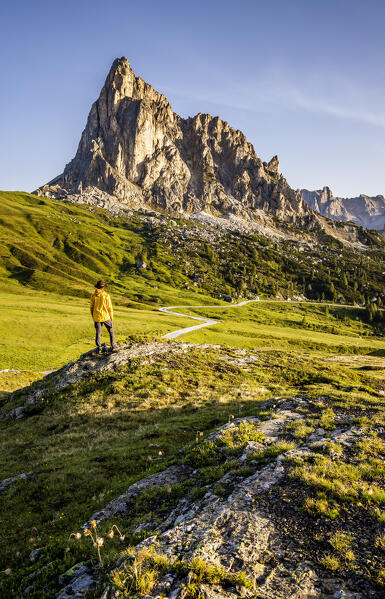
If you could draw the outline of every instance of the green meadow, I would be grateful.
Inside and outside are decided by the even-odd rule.
[[[15,289],[3,287],[1,291],[0,310],[0,329],[1,333],[0,352],[0,369],[13,369],[39,371],[56,369],[71,360],[75,359],[81,354],[95,347],[94,340],[95,332],[90,312],[88,299],[65,297],[52,293],[21,289],[22,293]],[[114,310],[114,321],[118,343],[128,343],[133,336],[159,336],[180,326],[188,326],[192,320],[186,318],[182,319],[150,309],[138,309],[116,306]],[[107,332],[103,330],[103,340],[109,345],[109,339]]]
[[[41,378],[43,372],[57,369],[70,361],[75,360],[83,353],[95,347],[94,339],[95,333],[92,319],[90,314],[88,298],[70,297],[26,288],[13,282],[0,282],[0,370],[13,370],[17,372],[0,372],[0,391],[11,391]],[[138,304],[139,308],[128,308],[121,305],[114,306],[114,323],[117,341],[122,344],[151,338],[158,339],[164,334],[177,328],[190,325],[191,319],[166,314],[147,306]],[[102,340],[109,346],[109,337],[107,331],[103,329]]]
[[[199,315],[220,320],[218,324],[187,334],[184,339],[193,342],[218,343],[218,344],[250,349],[256,347],[283,349],[311,353],[318,355],[333,353],[342,354],[381,354],[385,349],[385,339],[378,335],[376,328],[367,321],[365,310],[355,307],[326,306],[321,304],[281,302],[263,300],[239,307],[188,308],[179,310],[188,314]]]
[[[142,221],[134,217],[128,219],[112,217],[109,213],[87,206],[79,206],[36,197],[29,194],[16,192],[0,192],[0,370],[21,370],[23,373],[0,373],[0,390],[11,390],[39,378],[39,372],[58,368],[93,347],[94,331],[89,311],[89,299],[96,279],[105,278],[113,300],[117,340],[122,344],[140,336],[159,336],[176,328],[186,326],[192,321],[158,312],[155,308],[163,303],[213,303],[217,301],[198,289],[191,291],[185,288],[189,279],[181,274],[174,256],[152,242],[151,237],[142,231]],[[136,269],[136,260],[144,257],[151,262],[149,269]]]
[[[219,323],[185,335],[181,339],[188,342],[216,344],[248,349],[259,348],[301,352],[311,355],[385,355],[385,341],[365,318],[365,311],[361,309],[315,304],[299,304],[262,301],[240,307],[184,308],[180,312],[217,319]],[[0,369],[13,369],[25,372],[19,373],[0,373],[0,389],[11,390],[38,378],[41,372],[56,369],[94,347],[94,329],[88,306],[88,298],[71,297],[27,288],[13,281],[0,283],[0,356]],[[136,309],[122,306],[118,295],[114,318],[118,343],[128,343],[133,340],[157,338],[170,331],[196,324],[194,320],[160,312],[156,308],[138,303]],[[195,294],[190,299],[196,303],[207,300],[206,296]],[[104,331],[104,341],[108,344],[108,334]]]

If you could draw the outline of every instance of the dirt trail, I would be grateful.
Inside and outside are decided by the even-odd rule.
[[[342,304],[328,303],[310,302],[308,301],[290,302],[283,300],[264,300],[254,299],[252,300],[246,300],[242,301],[237,304],[221,305],[183,305],[162,307],[158,310],[165,313],[191,318],[195,320],[202,321],[202,323],[173,331],[164,335],[163,338],[168,339],[174,339],[188,333],[201,328],[219,323],[220,321],[183,313],[175,311],[176,308],[181,309],[185,308],[226,309],[240,307],[253,302],[262,303],[274,303],[295,304],[318,305],[332,307],[342,307],[362,309],[364,307]]]
[[[239,307],[252,302],[256,302],[260,300],[246,300],[236,304],[232,304],[223,306],[211,305],[195,305],[173,306],[159,308],[159,311],[166,313],[190,318],[195,320],[202,321],[201,324],[190,326],[192,327],[187,327],[173,331],[164,335],[163,338],[168,339],[174,339],[180,336],[201,328],[219,323],[220,321],[197,316],[190,315],[175,311],[174,308],[213,308],[222,309]]]

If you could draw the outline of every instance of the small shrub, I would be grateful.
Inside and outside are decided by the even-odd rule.
[[[296,448],[297,446],[295,442],[285,441],[280,441],[258,451],[248,456],[248,461],[257,460],[263,462],[268,462],[280,455],[285,453]]]
[[[362,453],[362,459],[366,459],[368,455],[376,456],[376,455],[385,453],[385,445],[381,438],[374,434],[371,435],[361,440],[356,444],[357,449],[359,449]]]
[[[329,541],[330,544],[345,562],[352,562],[355,558],[354,554],[351,548],[352,541],[353,539],[353,535],[342,531],[336,531]]]
[[[385,570],[383,567],[382,569],[378,570],[375,577],[375,581],[381,586],[385,586]]]
[[[376,508],[373,509],[372,514],[377,520],[379,524],[384,525],[385,525],[385,511],[381,510],[381,509],[376,507]]]
[[[183,589],[183,597],[186,599],[205,599],[205,595],[201,594],[197,585],[195,584],[187,584]]]
[[[219,462],[221,459],[221,453],[218,447],[215,443],[211,441],[207,441],[196,446],[189,450],[189,451],[186,455],[185,461],[192,466],[196,468],[212,465]]]
[[[375,544],[374,542],[375,547],[380,549],[383,551],[385,551],[385,533],[383,532],[378,534],[375,540]]]
[[[315,515],[322,515],[332,520],[336,519],[339,515],[340,512],[338,506],[331,506],[325,496],[318,499],[310,498],[306,498],[304,504],[304,509],[309,513]]]
[[[311,434],[314,430],[314,426],[311,426],[302,420],[295,420],[287,425],[286,430],[290,433],[297,439],[303,440]]]
[[[322,411],[319,423],[320,427],[324,428],[326,430],[331,430],[335,429],[334,418],[335,420],[335,414],[332,408],[326,408],[328,409]]]
[[[241,447],[250,441],[255,442],[263,443],[265,438],[262,432],[257,429],[252,423],[245,421],[247,422],[241,422],[239,426],[234,428],[228,429],[222,434],[221,438],[221,442],[228,447],[232,448]]]
[[[321,441],[316,444],[312,444],[312,450],[321,453],[328,454],[333,457],[341,457],[343,453],[343,447],[340,445],[331,441],[327,440],[328,441]]]
[[[166,555],[156,552],[153,547],[137,552],[134,548],[129,548],[124,552],[128,559],[124,563],[123,568],[115,571],[111,578],[112,583],[125,593],[124,596],[131,597],[139,593],[140,596],[149,594],[161,576],[169,572],[173,572],[181,577],[190,576],[190,583],[183,589],[188,592],[183,596],[195,599],[199,598],[199,584],[203,583],[214,584],[222,583],[226,586],[240,585],[249,588],[254,588],[253,584],[246,576],[244,572],[232,573],[217,564],[210,564],[199,558],[194,558],[191,562],[171,558]]]
[[[320,560],[321,565],[328,569],[332,571],[335,571],[339,569],[340,565],[338,558],[334,555],[330,553],[326,553]]]
[[[142,596],[149,594],[154,587],[158,580],[158,572],[156,568],[152,567],[149,562],[150,552],[139,552],[134,554],[135,555],[132,560],[128,560],[125,566],[124,573],[120,570],[116,570],[112,576],[111,581],[115,586],[124,591],[126,591],[128,596],[132,596],[138,593]],[[131,553],[130,558],[132,555],[134,549]]]

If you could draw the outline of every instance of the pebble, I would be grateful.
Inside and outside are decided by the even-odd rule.
[[[32,550],[29,555],[29,558],[31,561],[35,561],[42,558],[44,554],[43,555],[42,550],[41,548],[37,548],[33,550]]]

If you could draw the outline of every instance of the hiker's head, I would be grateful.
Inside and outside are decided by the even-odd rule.
[[[105,285],[104,281],[100,280],[95,284],[95,288],[98,289],[102,289],[106,286]]]

